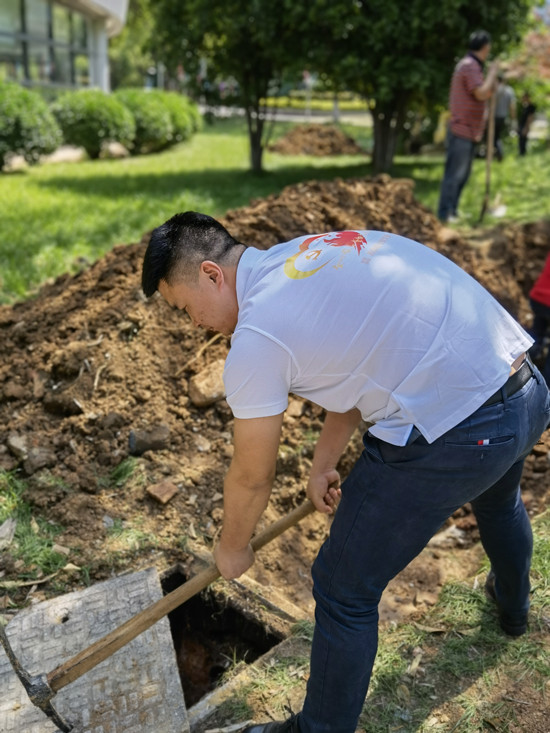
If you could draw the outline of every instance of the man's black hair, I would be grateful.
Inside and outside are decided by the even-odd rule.
[[[159,283],[163,280],[170,284],[178,277],[194,282],[198,276],[200,264],[207,259],[222,264],[228,261],[228,255],[238,243],[220,223],[210,216],[196,212],[188,211],[174,216],[153,231],[144,256],[142,271],[142,289],[147,298],[151,296],[158,290]]]
[[[470,51],[478,51],[491,42],[491,37],[489,33],[483,30],[479,30],[472,32],[469,38],[469,42],[468,47]]]

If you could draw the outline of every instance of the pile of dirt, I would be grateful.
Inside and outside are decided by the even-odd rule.
[[[333,125],[309,124],[295,126],[285,135],[268,147],[268,150],[285,155],[304,155],[321,156],[344,155],[364,155],[368,152],[357,144],[355,140]]]
[[[90,579],[106,577],[114,570],[154,562],[163,567],[186,556],[184,542],[209,546],[221,526],[223,478],[232,454],[232,415],[220,391],[197,395],[196,382],[204,384],[217,373],[229,347],[228,339],[195,329],[182,313],[171,310],[158,295],[146,301],[140,289],[141,264],[148,236],[140,242],[116,247],[94,265],[73,276],[66,275],[43,287],[34,299],[0,308],[0,331],[4,354],[0,367],[0,468],[19,471],[28,481],[26,496],[35,513],[64,528],[57,543],[68,550],[71,563],[87,568]],[[471,243],[442,227],[432,213],[414,199],[412,181],[382,177],[299,184],[227,214],[223,222],[239,240],[263,249],[298,235],[340,229],[378,229],[398,232],[444,253],[481,281],[526,326],[529,313],[527,293],[545,258],[550,234],[550,222],[504,227],[481,233]],[[322,424],[322,410],[306,401],[293,399],[285,417],[276,484],[264,521],[273,520],[301,502],[316,435]],[[327,519],[316,515],[263,551],[252,572],[258,582],[283,588],[295,603],[310,604],[309,565],[327,531]],[[547,434],[528,459],[524,482],[524,499],[532,515],[542,510],[550,485],[547,456],[550,438]],[[134,532],[135,546],[113,544],[113,527]],[[342,459],[341,472],[347,473],[360,446],[359,433]],[[7,553],[0,568],[11,578],[26,570]],[[160,483],[175,495],[164,505],[146,491]],[[467,509],[459,511],[452,522],[466,532],[474,526]],[[130,480],[122,481],[129,456],[136,462]],[[477,538],[473,530],[462,543]]]

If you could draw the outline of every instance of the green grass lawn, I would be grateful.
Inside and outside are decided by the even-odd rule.
[[[490,173],[490,206],[483,220],[483,225],[490,225],[496,221],[489,211],[499,202],[507,208],[503,220],[518,221],[533,221],[550,216],[550,147],[542,141],[533,142],[527,157],[518,157],[513,139],[506,144],[505,156],[502,162],[493,161]],[[397,157],[392,174],[396,177],[407,177],[415,180],[416,197],[435,212],[437,208],[444,159],[442,155],[430,156],[419,156]],[[463,192],[459,208],[463,215],[459,226],[477,226],[486,189],[486,161],[482,159],[475,159],[472,174]]]
[[[94,261],[116,244],[133,242],[178,211],[193,209],[220,217],[229,209],[245,205],[252,199],[278,192],[286,185],[306,180],[371,175],[369,156],[343,156],[328,158],[305,156],[282,156],[266,152],[264,156],[265,173],[256,176],[249,171],[248,141],[244,120],[235,119],[216,122],[184,144],[159,154],[125,159],[42,164],[36,167],[0,175],[0,213],[2,224],[2,243],[0,247],[0,303],[24,298],[47,279]],[[533,153],[521,160],[512,151],[502,164],[493,166],[493,190],[501,192],[509,218],[536,219],[549,214],[550,206],[550,154],[547,150]],[[417,157],[398,157],[392,174],[415,179],[417,198],[432,209],[436,208],[443,163],[443,155]],[[484,161],[478,160],[463,197],[464,223],[473,223],[478,217],[484,190]],[[366,147],[371,144],[369,128],[344,125],[344,129]],[[276,123],[273,139],[284,133],[290,123]]]

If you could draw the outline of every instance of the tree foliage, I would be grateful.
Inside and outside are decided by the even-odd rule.
[[[151,9],[151,0],[132,0],[129,5],[126,25],[120,34],[112,39],[109,44],[109,54],[111,85],[113,89],[121,87],[134,87],[143,86],[150,68],[155,66],[155,61],[152,53],[150,40],[153,17]]]
[[[272,85],[277,85],[285,75],[307,68],[323,75],[334,89],[347,89],[364,95],[370,102],[374,120],[375,142],[373,157],[375,170],[388,170],[392,163],[398,136],[410,108],[445,104],[454,63],[465,52],[468,38],[473,30],[483,28],[492,34],[495,54],[514,45],[520,40],[526,27],[528,15],[536,0],[501,0],[497,3],[485,3],[478,0],[310,0],[306,3],[289,0],[196,0],[158,0],[154,5],[157,29],[158,52],[171,65],[181,64],[195,76],[200,73],[202,59],[207,61],[210,78],[232,76],[237,80],[249,127],[253,169],[260,170],[264,113],[261,103]]]
[[[190,0],[183,3],[178,0],[158,0],[154,5],[157,35],[157,53],[171,69],[181,66],[190,77],[202,84],[202,91],[208,90],[204,76],[205,63],[209,85],[218,79],[234,78],[238,92],[235,100],[244,107],[249,131],[252,170],[261,171],[265,126],[265,110],[262,103],[271,89],[279,85],[285,73],[304,63],[305,54],[298,41],[299,29],[293,22],[293,14],[289,12],[293,5],[293,0]]]
[[[455,62],[466,52],[468,36],[476,29],[485,29],[491,34],[493,41],[492,57],[518,44],[527,26],[529,13],[534,4],[534,0],[502,0],[498,3],[484,3],[475,0],[356,0],[352,3],[332,2],[326,6],[320,1],[309,4],[310,25],[318,29],[319,37],[327,39],[325,43],[310,46],[308,52],[312,65],[319,71],[336,79],[340,87],[360,93],[370,101],[374,122],[374,142],[373,161],[375,170],[388,170],[393,160],[397,139],[409,110],[416,108],[428,109],[436,104],[446,105],[450,80]]]

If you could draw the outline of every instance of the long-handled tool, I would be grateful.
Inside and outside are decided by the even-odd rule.
[[[488,117],[487,147],[486,150],[486,170],[485,193],[478,223],[480,225],[489,206],[491,175],[491,167],[494,149],[495,119],[496,94],[494,91],[490,99]]]
[[[74,726],[62,718],[52,705],[51,700],[59,690],[77,679],[131,641],[177,607],[204,589],[221,575],[215,565],[210,565],[188,581],[158,601],[134,616],[117,628],[47,674],[32,676],[26,672],[17,659],[2,627],[0,625],[0,640],[15,671],[34,705],[40,708],[58,727],[64,733],[69,733]],[[312,512],[315,506],[308,500],[288,514],[275,522],[254,538],[251,542],[252,548],[256,552]]]

